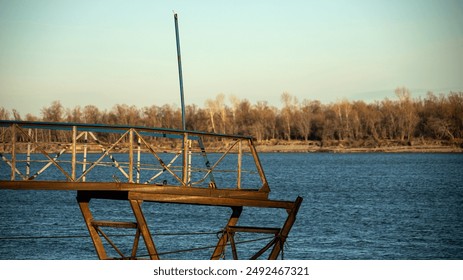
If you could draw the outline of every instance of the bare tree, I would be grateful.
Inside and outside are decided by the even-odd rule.
[[[29,113],[25,115],[27,116],[26,117],[25,120],[28,121],[37,121],[39,120],[38,117],[35,116]]]
[[[198,106],[194,104],[192,105],[187,105],[186,108],[186,119],[187,129],[191,130],[202,131],[208,131],[208,123],[209,117],[207,112],[203,109],[198,107]]]
[[[235,123],[236,131],[237,134],[246,135],[250,135],[251,133],[251,128],[254,121],[252,118],[252,106],[250,102],[246,99],[242,99],[237,107],[236,114],[236,119]]]
[[[215,120],[214,117],[216,113],[216,105],[214,101],[210,99],[207,99],[205,103],[206,106],[209,113],[209,115],[212,131],[213,133],[217,132],[215,124]]]
[[[275,137],[275,133],[276,117],[276,108],[270,107],[266,101],[259,101],[256,105],[252,107],[251,112],[253,113],[249,117],[252,124],[252,131],[253,131],[252,135],[256,137],[257,141],[267,140]]]
[[[386,139],[396,139],[399,131],[398,120],[397,107],[395,103],[390,100],[386,98],[387,99],[383,100],[379,106],[382,117],[381,126],[381,138]]]
[[[231,132],[232,134],[236,134],[236,119],[237,113],[239,106],[240,102],[239,98],[234,95],[230,95],[229,99],[232,105],[231,110],[232,115],[231,113],[232,118],[231,123]]]
[[[12,109],[13,116],[14,120],[19,120],[19,121],[21,120],[21,116],[19,112],[15,109]]]
[[[64,112],[64,108],[61,104],[60,101],[53,101],[51,105],[48,107],[43,107],[41,111],[43,121],[47,121],[54,122],[59,122],[63,121]]]
[[[53,101],[51,105],[48,107],[43,107],[41,111],[43,121],[54,122],[61,122],[63,121],[64,113],[64,108],[61,104],[60,101]],[[60,142],[66,141],[66,136],[64,132],[62,131],[53,131],[49,130],[48,133],[48,141],[62,141]]]
[[[284,133],[287,139],[287,140],[291,140],[291,133],[292,133],[291,129],[296,106],[298,102],[297,103],[297,98],[291,96],[288,92],[284,92],[281,96],[281,100],[283,103],[283,107],[281,111],[282,118],[284,125],[284,129],[285,129]]]
[[[140,111],[138,110],[136,106],[129,106],[125,104],[118,104],[113,107],[113,108],[110,113],[111,121],[111,123],[116,124],[138,125],[142,124],[141,123]]]
[[[9,120],[10,114],[10,112],[6,109],[4,107],[0,107],[0,120]]]
[[[161,126],[161,122],[159,118],[160,113],[160,109],[158,106],[152,105],[148,107],[144,107],[142,110],[143,118],[143,125],[144,125],[148,127],[159,127]]]
[[[225,103],[224,104],[225,99],[225,95],[222,93],[216,96],[215,100],[207,99],[206,102],[206,106],[208,109],[213,133],[214,132],[218,132],[225,133],[227,132],[226,128],[227,124],[227,109]],[[215,116],[219,117],[221,127],[220,131],[217,127],[217,124],[215,120]]]
[[[306,141],[308,141],[311,131],[311,122],[312,118],[311,105],[311,101],[304,99],[297,110],[295,115],[296,123],[297,128],[300,134],[304,139]]]
[[[79,106],[77,106],[72,109],[68,108],[67,108],[65,113],[66,117],[65,118],[67,122],[71,122],[78,123],[82,122],[83,117],[83,113],[81,107]]]
[[[358,101],[353,104],[353,113],[354,115],[352,124],[353,124],[354,137],[357,141],[363,138],[372,138],[379,146],[380,142],[378,131],[381,121],[381,116],[377,104],[367,104],[363,101]]]
[[[94,124],[102,122],[102,117],[100,111],[96,106],[92,105],[86,105],[83,110],[83,119],[84,123],[92,123]]]
[[[400,140],[404,140],[406,136],[408,142],[412,140],[418,120],[415,108],[411,98],[411,93],[406,87],[400,87],[395,90],[395,93],[399,99],[399,111],[400,116],[399,118]]]
[[[448,96],[449,112],[451,112],[450,120],[453,131],[452,133],[455,138],[463,138],[463,92],[451,92]]]
[[[338,102],[333,105],[333,109],[337,117],[336,121],[337,133],[340,141],[341,140],[345,140],[350,138],[351,136],[351,116],[352,106],[347,99],[343,99],[343,100]]]

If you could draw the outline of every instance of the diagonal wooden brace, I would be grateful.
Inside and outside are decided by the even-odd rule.
[[[159,256],[158,254],[153,240],[146,221],[141,208],[141,201],[135,200],[129,200],[131,206],[134,214],[137,221],[138,227],[143,238],[148,252],[151,260],[159,260]]]
[[[78,191],[77,199],[78,203],[88,230],[98,256],[99,260],[107,259],[107,254],[105,249],[101,238],[96,229],[92,224],[93,218],[89,205],[90,197],[86,196],[80,196]]]
[[[211,257],[211,260],[219,260],[222,255],[229,240],[229,235],[227,229],[230,226],[235,226],[237,223],[241,214],[243,207],[241,206],[233,206],[235,207],[231,207],[233,211],[225,229],[223,234],[219,240],[215,249]]]
[[[268,258],[270,260],[276,260],[278,257],[293,225],[296,220],[296,217],[303,199],[301,198],[303,197],[297,197],[297,199],[295,200],[293,208],[289,211],[288,216],[284,224],[276,238],[277,238],[275,245],[272,250]]]

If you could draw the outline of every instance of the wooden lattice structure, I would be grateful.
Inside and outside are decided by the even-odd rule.
[[[110,259],[103,243],[104,238],[124,258],[137,259],[137,250],[141,236],[151,260],[160,258],[141,207],[141,202],[149,202],[230,207],[233,212],[224,228],[210,259],[219,259],[227,246],[231,247],[234,259],[238,259],[234,235],[238,232],[269,234],[273,236],[270,242],[252,255],[251,259],[257,259],[267,254],[267,259],[278,259],[295,219],[303,198],[298,197],[293,201],[269,200],[270,188],[251,137],[217,134],[181,130],[126,126],[114,126],[90,124],[35,122],[21,121],[0,121],[0,155],[4,165],[0,172],[0,189],[63,190],[77,191],[77,201],[99,259]],[[128,200],[135,218],[133,222],[103,221],[94,219],[90,206],[91,199]],[[237,225],[244,207],[286,209],[288,215],[281,227],[245,226]],[[131,256],[124,256],[102,230],[103,227],[136,229]],[[244,161],[244,157],[253,159]]]

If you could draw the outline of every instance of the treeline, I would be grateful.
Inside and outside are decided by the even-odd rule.
[[[283,93],[281,97],[281,108],[270,106],[265,100],[252,104],[248,100],[231,97],[227,100],[224,94],[220,94],[214,99],[206,100],[204,108],[193,105],[186,106],[186,129],[230,134],[251,135],[259,141],[274,140],[336,141],[341,143],[368,142],[378,146],[383,141],[399,141],[410,144],[417,139],[427,139],[459,142],[463,136],[463,92],[453,92],[437,95],[429,92],[426,97],[412,99],[409,89],[402,87],[395,90],[397,98],[393,100],[387,99],[370,103],[344,100],[324,105],[319,100],[300,100],[288,93]],[[28,114],[23,117],[16,110],[8,111],[0,106],[0,119],[39,121],[111,124],[121,124],[154,127],[181,128],[181,109],[170,105],[153,105],[140,108],[123,104],[116,105],[110,110],[102,110],[93,105],[64,108],[59,101],[54,101],[47,107],[42,108],[40,117]]]

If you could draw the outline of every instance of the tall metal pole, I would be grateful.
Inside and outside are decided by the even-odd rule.
[[[179,82],[180,86],[181,103],[182,119],[182,128],[185,132],[186,130],[185,108],[184,99],[183,80],[181,60],[180,43],[178,23],[178,18],[177,13],[174,12],[174,17],[176,36],[177,53],[178,61]],[[182,162],[183,160],[182,177],[183,185],[186,186],[189,180],[188,175],[188,170],[187,166],[188,160],[188,147],[187,143],[188,139],[188,134],[186,131],[184,134],[182,146],[183,146],[183,155]]]
[[[177,13],[174,13],[175,28],[176,34],[177,55],[178,59],[178,66],[179,78],[180,90],[181,100],[182,120],[182,130],[186,130],[185,110],[184,97],[183,83],[182,68],[181,60],[180,43],[179,33],[178,22],[178,18]]]

